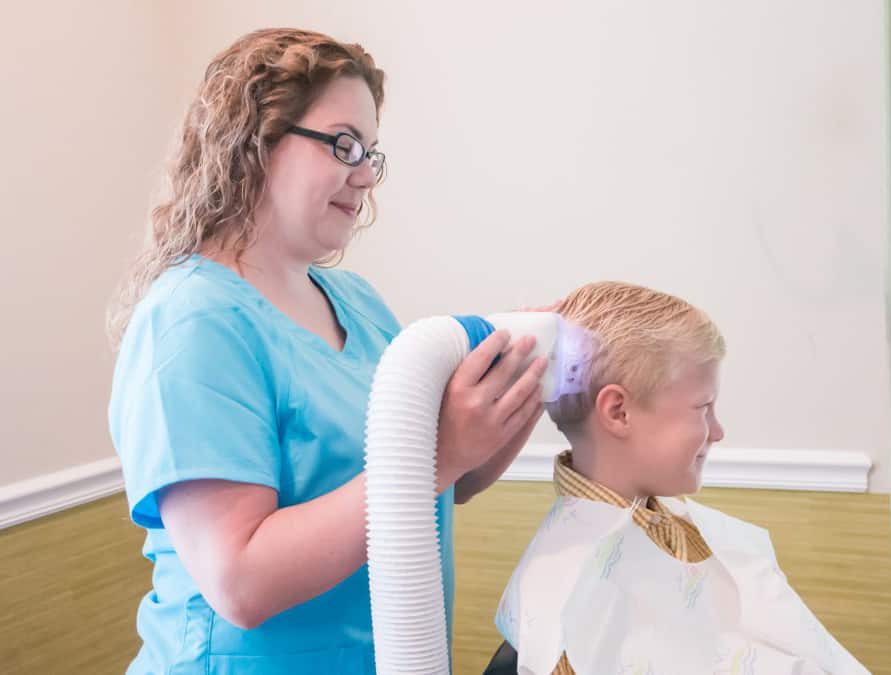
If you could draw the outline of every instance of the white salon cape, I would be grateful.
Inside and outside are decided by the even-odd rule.
[[[684,563],[663,552],[632,519],[632,510],[576,497],[559,496],[515,570],[504,593],[496,617],[497,628],[518,653],[518,675],[550,675],[564,651],[577,675],[761,675],[860,674],[869,672],[834,639],[794,591],[779,568],[767,531],[689,500],[659,499],[668,509],[694,523],[714,555],[699,563]]]

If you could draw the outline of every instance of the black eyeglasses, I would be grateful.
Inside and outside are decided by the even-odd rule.
[[[297,126],[291,126],[287,132],[321,141],[332,146],[333,155],[339,161],[349,166],[357,167],[367,158],[376,179],[380,180],[382,176],[385,162],[385,154],[375,150],[366,150],[360,141],[349,133],[343,132],[332,135]]]

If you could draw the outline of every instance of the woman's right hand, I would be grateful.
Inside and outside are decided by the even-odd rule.
[[[468,355],[455,371],[444,393],[440,410],[437,455],[437,482],[440,491],[447,488],[468,472],[483,464],[512,439],[539,410],[541,399],[541,378],[547,368],[547,359],[538,357],[521,373],[524,363],[535,345],[534,336],[523,336],[512,344],[507,330],[497,330]],[[500,353],[502,358],[490,369],[491,364]]]

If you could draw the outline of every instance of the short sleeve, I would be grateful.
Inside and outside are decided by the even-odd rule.
[[[219,479],[259,484],[279,489],[280,463],[274,386],[259,338],[244,328],[247,323],[237,310],[206,313],[179,321],[156,339],[139,341],[151,354],[132,355],[133,369],[128,373],[126,363],[120,364],[116,378],[120,396],[117,447],[122,464],[131,515],[135,523],[147,528],[162,528],[157,496],[160,489],[178,482],[199,479]]]

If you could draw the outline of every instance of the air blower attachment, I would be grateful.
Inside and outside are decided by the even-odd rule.
[[[512,336],[534,335],[537,343],[520,370],[520,374],[531,361],[541,356],[548,358],[548,366],[541,380],[543,390],[542,401],[546,403],[554,402],[564,395],[582,393],[589,384],[592,364],[598,343],[593,334],[584,328],[565,320],[560,314],[547,312],[510,312],[490,315],[484,318],[473,316],[453,317],[463,325],[469,337],[471,350],[475,348],[482,340],[497,329],[507,329]]]

